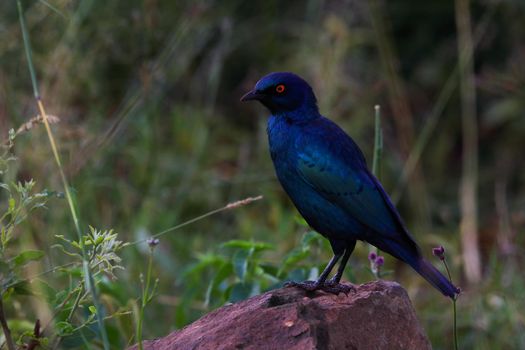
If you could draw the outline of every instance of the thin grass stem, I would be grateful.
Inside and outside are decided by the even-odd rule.
[[[375,114],[374,152],[373,157],[373,162],[372,171],[375,176],[379,179],[381,176],[381,165],[383,149],[383,140],[382,131],[380,110],[380,106],[376,105],[374,108]]]
[[[228,204],[225,206],[211,211],[196,217],[180,224],[176,225],[157,233],[146,239],[137,240],[137,241],[126,244],[126,247],[135,245],[146,242],[147,240],[152,238],[156,238],[167,233],[181,228],[188,225],[205,218],[224,211],[235,208],[239,206],[248,204],[255,201],[262,199],[264,196],[260,195],[256,197],[249,197],[245,199],[232,203]]]
[[[82,243],[82,234],[76,208],[72,197],[67,179],[64,172],[57,145],[50,127],[42,100],[38,89],[38,85],[32,57],[32,53],[28,31],[23,12],[21,1],[17,0],[17,5],[25,50],[32,83],[33,90],[40,114],[43,119],[56,164],[57,164],[69,207],[74,223],[77,235],[79,240],[82,253],[84,275],[86,288],[89,290],[93,300],[93,304],[96,310],[96,315],[99,331],[103,341],[104,349],[109,350],[109,343],[106,330],[104,324],[102,310],[97,293],[93,277],[91,273],[85,247]]]
[[[3,302],[1,295],[0,296],[0,322],[4,335],[8,350],[14,350],[16,349],[12,338],[10,329],[7,323],[5,316]]]
[[[148,259],[148,263],[145,286],[142,291],[142,299],[137,328],[137,338],[138,346],[139,350],[143,350],[142,337],[142,328],[144,317],[145,309],[147,304],[151,297],[150,292],[150,287],[152,268],[153,255],[154,247],[150,246],[150,250]]]
[[[375,116],[374,139],[374,147],[372,167],[372,172],[379,180],[381,173],[381,164],[383,149],[383,141],[381,121],[381,109],[379,105],[374,106]],[[375,274],[377,278],[380,278],[379,270],[375,266],[374,261],[370,261],[370,267],[371,271]],[[378,249],[369,243],[369,253],[374,253],[378,256]]]
[[[453,328],[454,346],[455,350],[458,350],[458,345],[457,324],[457,307],[456,303],[457,301],[457,297],[454,297],[452,301],[453,303]],[[452,283],[452,279],[451,274],[445,258],[443,262],[450,282]]]

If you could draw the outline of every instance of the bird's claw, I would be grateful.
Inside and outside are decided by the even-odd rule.
[[[349,284],[341,284],[341,283],[330,280],[326,282],[325,282],[321,290],[334,294],[338,295],[340,293],[348,294],[349,292],[357,290],[356,289],[353,285]]]
[[[302,289],[306,291],[312,292],[321,288],[321,285],[316,281],[305,281],[301,282],[289,281],[284,284],[285,287],[294,287]]]
[[[285,287],[294,287],[302,289],[306,291],[311,292],[318,290],[337,295],[341,293],[347,294],[351,291],[355,291],[355,287],[353,285],[343,284],[330,280],[323,283],[319,283],[318,281],[307,281],[299,282],[289,281],[284,284]]]

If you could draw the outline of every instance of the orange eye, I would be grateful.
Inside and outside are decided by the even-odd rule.
[[[282,84],[280,84],[276,86],[275,91],[280,94],[284,92],[285,90],[285,86]]]

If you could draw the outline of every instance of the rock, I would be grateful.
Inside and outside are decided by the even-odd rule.
[[[357,287],[354,293],[334,295],[323,292],[308,292],[292,287],[276,289],[235,304],[225,306],[210,313],[182,329],[174,332],[163,338],[143,342],[145,349],[157,350],[172,349],[364,349],[431,349],[430,344],[419,322],[406,292],[398,283],[385,281],[375,281]]]

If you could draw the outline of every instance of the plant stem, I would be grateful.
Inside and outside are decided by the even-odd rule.
[[[476,91],[475,82],[473,44],[471,29],[470,0],[456,0],[456,18],[460,75],[462,123],[462,147],[463,155],[461,183],[459,193],[459,197],[461,212],[460,233],[461,239],[463,264],[467,280],[472,283],[478,283],[481,279],[481,263],[478,240],[478,207],[477,203],[478,191],[478,129],[476,113]]]
[[[374,145],[373,162],[372,171],[375,176],[379,179],[381,176],[381,164],[383,148],[383,142],[382,131],[380,110],[380,106],[376,105],[374,108],[375,112]]]
[[[84,292],[84,288],[82,286],[78,292],[77,296],[75,300],[68,316],[66,319],[67,322],[70,322],[74,314],[74,313],[78,307],[82,298]]]
[[[148,262],[148,266],[146,278],[146,285],[145,289],[146,293],[146,298],[142,300],[144,301],[142,303],[143,307],[145,307],[148,301],[149,297],[149,293],[151,276],[152,268],[153,252],[154,248],[150,246],[150,252]]]
[[[6,320],[4,310],[3,303],[3,299],[1,295],[0,296],[0,321],[4,334],[4,335],[8,350],[14,350],[16,349],[12,338],[11,333]]]
[[[381,173],[381,163],[383,148],[383,142],[381,122],[380,107],[379,105],[374,106],[375,116],[374,139],[374,147],[372,167],[372,172],[379,180]],[[379,279],[380,275],[379,269],[376,268],[373,261],[370,261],[370,268],[373,274]],[[369,253],[374,253],[378,256],[378,249],[369,243]]]
[[[150,252],[148,260],[148,266],[147,270],[145,286],[142,291],[142,299],[138,322],[137,327],[137,334],[138,346],[139,350],[143,350],[142,337],[142,328],[144,316],[145,308],[148,302],[150,297],[149,293],[152,267],[153,253],[154,247],[150,247]]]
[[[70,322],[77,308],[81,301],[84,290],[83,286],[82,285],[78,292],[77,296],[69,313],[67,319],[66,317],[66,322]],[[55,343],[52,349],[57,349],[62,339],[62,337],[61,336],[57,336]],[[70,293],[67,298],[68,301],[70,298],[74,293]],[[65,305],[65,301],[62,305],[63,306]]]
[[[457,309],[456,302],[457,300],[455,296],[452,301],[453,301],[453,328],[454,346],[455,350],[458,350],[458,346],[457,325]],[[450,272],[446,259],[442,259],[444,265],[450,282],[452,283],[451,273]]]
[[[205,218],[224,211],[237,208],[237,207],[249,204],[255,201],[260,200],[264,197],[260,195],[255,197],[249,197],[239,201],[232,203],[226,205],[220,208],[213,210],[182,223],[171,227],[155,234],[150,237],[151,238],[156,238],[169,232],[179,229],[192,223],[196,222]],[[127,247],[141,243],[146,242],[149,238],[145,238],[147,239],[138,240],[125,245]]]
[[[96,309],[96,316],[100,333],[103,341],[104,349],[109,350],[109,343],[106,330],[104,325],[101,305],[100,305],[95,285],[94,280],[89,267],[89,263],[84,245],[82,244],[83,240],[76,209],[63,168],[56,143],[50,127],[42,100],[38,90],[38,84],[32,58],[31,46],[23,12],[21,1],[17,0],[17,5],[25,50],[33,88],[34,96],[36,100],[40,114],[43,119],[47,134],[63,185],[68,203],[75,227],[78,238],[81,245],[85,283],[87,289],[92,296],[93,304]]]
[[[138,348],[139,350],[143,350],[142,337],[142,326],[144,313],[144,309],[141,304],[141,306],[139,312],[139,318],[137,324],[137,340]]]
[[[68,294],[60,304],[56,307],[54,312],[48,324],[46,326],[45,325],[41,331],[42,334],[46,332],[46,331],[49,326],[60,312],[62,312],[62,311],[65,306],[69,301],[74,294],[75,294],[75,290],[72,291],[68,293]]]
[[[453,326],[454,342],[454,346],[455,350],[458,350],[458,344],[457,325],[457,313],[456,302],[456,298],[454,298],[453,301]]]

